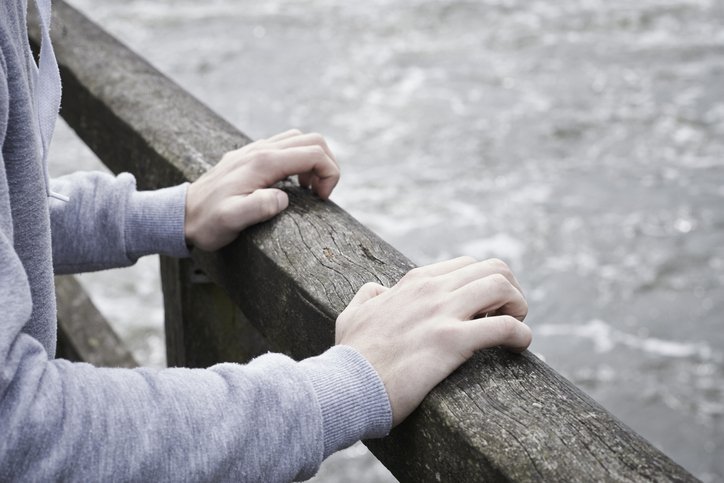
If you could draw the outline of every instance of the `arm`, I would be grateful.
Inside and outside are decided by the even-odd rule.
[[[20,333],[2,353],[3,371],[0,381],[0,419],[4,432],[0,444],[0,479],[38,481],[64,480],[99,481],[285,481],[312,476],[325,456],[361,438],[383,436],[389,429],[391,419],[387,396],[373,369],[355,350],[345,347],[333,348],[321,356],[297,363],[281,355],[265,355],[245,366],[221,364],[206,370],[170,369],[159,371],[97,368],[61,360],[49,360],[38,342]]]
[[[0,155],[0,365],[0,480],[156,481],[213,480],[285,481],[313,474],[324,456],[360,438],[386,434],[392,421],[387,396],[374,370],[360,354],[348,347],[334,348],[319,357],[297,363],[281,355],[266,355],[245,366],[224,363],[205,370],[169,369],[163,371],[106,369],[60,360],[51,360],[40,342],[26,333],[26,328],[42,323],[33,316],[33,301],[26,271],[15,249],[12,211],[2,150]],[[0,122],[3,113],[0,90]]]
[[[318,134],[304,134],[297,130],[289,131],[251,143],[238,150],[227,153],[221,161],[194,183],[153,191],[136,192],[134,177],[126,172],[116,177],[94,172],[77,173],[52,180],[52,190],[70,197],[69,203],[51,199],[51,213],[54,266],[56,273],[75,273],[131,265],[141,256],[156,253],[179,257],[188,256],[188,244],[210,251],[228,244],[246,227],[271,218],[287,207],[288,199],[284,191],[268,187],[289,176],[298,175],[300,184],[309,187],[323,199],[328,198],[339,179],[339,168],[324,139]]]
[[[116,177],[98,172],[79,172],[51,180],[52,190],[70,197],[68,202],[50,199],[50,207],[53,254],[53,264],[56,273],[76,273],[131,265],[141,256],[156,253],[180,257],[188,256],[183,230],[184,222],[184,207],[187,184],[155,191],[137,192],[135,186],[135,178],[126,172]]]
[[[320,356],[297,363],[281,355],[265,355],[244,366],[223,363],[208,369],[127,370],[99,368],[61,360],[50,360],[38,342],[20,331],[27,313],[6,311],[0,350],[4,368],[0,377],[0,417],[4,436],[0,441],[0,479],[48,480],[57,479],[145,481],[149,480],[288,481],[311,476],[325,457],[359,439],[385,436],[392,424],[398,424],[418,405],[427,392],[478,349],[500,345],[521,351],[531,342],[528,327],[507,314],[525,315],[526,305],[503,266],[495,261],[479,262],[466,257],[415,270],[389,290],[371,283],[363,288],[337,320],[337,345]],[[4,244],[0,256],[13,273],[0,283],[0,302],[11,308],[22,284],[22,273]],[[481,310],[491,316],[476,319]]]
[[[37,480],[74,479],[93,481],[114,480],[219,480],[284,481],[313,474],[324,457],[358,439],[384,435],[392,424],[388,397],[374,369],[358,352],[348,347],[333,348],[321,356],[297,363],[281,355],[265,355],[248,365],[222,364],[206,370],[169,369],[164,371],[105,369],[50,359],[40,343],[24,331],[37,323],[32,315],[33,302],[25,270],[14,246],[12,210],[8,201],[3,159],[0,153],[0,306],[4,307],[0,322],[0,411],[0,480],[17,479]]]

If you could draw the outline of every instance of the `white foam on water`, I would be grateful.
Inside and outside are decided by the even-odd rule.
[[[460,246],[460,253],[468,255],[481,259],[493,258],[493,257],[502,259],[511,265],[520,265],[525,249],[525,245],[520,241],[514,237],[506,233],[498,233],[491,237],[473,240]]]
[[[720,359],[719,354],[715,353],[707,344],[699,342],[683,342],[673,341],[651,337],[644,337],[622,331],[599,319],[595,319],[583,324],[547,324],[536,327],[535,332],[537,336],[547,337],[558,336],[576,337],[590,340],[593,344],[595,350],[599,353],[609,352],[619,346],[623,346],[657,356],[672,358],[697,358],[703,360]]]

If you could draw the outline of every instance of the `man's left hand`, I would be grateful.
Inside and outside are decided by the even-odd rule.
[[[268,138],[256,141],[224,155],[220,162],[189,186],[186,199],[185,234],[188,243],[205,251],[217,250],[234,240],[240,231],[251,225],[270,219],[285,209],[289,202],[287,193],[270,186],[292,175],[298,175],[300,186],[309,187],[322,199],[327,199],[339,180],[340,172],[335,158],[323,137],[318,134],[305,134],[295,129]]]

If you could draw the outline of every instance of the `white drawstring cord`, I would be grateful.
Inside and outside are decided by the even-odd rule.
[[[35,86],[36,104],[42,151],[42,160],[46,185],[47,196],[66,202],[70,201],[68,197],[50,190],[50,179],[48,169],[48,152],[60,106],[61,90],[61,84],[60,75],[49,34],[51,19],[51,0],[35,0],[39,15],[41,30],[41,43],[37,74],[37,81]]]
[[[70,200],[71,199],[67,196],[49,190],[48,193],[48,197],[56,199],[65,202],[69,202]]]

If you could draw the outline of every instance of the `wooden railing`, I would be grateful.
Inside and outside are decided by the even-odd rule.
[[[320,353],[333,343],[334,320],[363,282],[374,281],[391,286],[414,264],[333,203],[319,201],[290,182],[283,185],[290,197],[290,208],[273,220],[246,230],[233,244],[213,254],[194,250],[191,260],[162,259],[162,270],[169,365],[204,367],[219,361],[242,361],[269,348],[299,359]],[[385,439],[366,442],[375,455],[402,481],[611,481],[690,481],[693,477],[528,351],[518,356],[497,349],[481,351],[434,389],[413,414]],[[55,1],[53,38],[64,84],[62,116],[106,165],[116,172],[131,171],[142,189],[152,189],[195,180],[227,151],[249,143],[249,139],[138,56],[62,1]]]
[[[57,352],[58,356],[69,360],[87,362],[97,366],[133,368],[139,366],[131,353],[124,345],[100,312],[94,305],[77,280],[71,276],[58,276],[55,280],[55,287],[56,297],[59,302],[58,307],[58,343]]]

